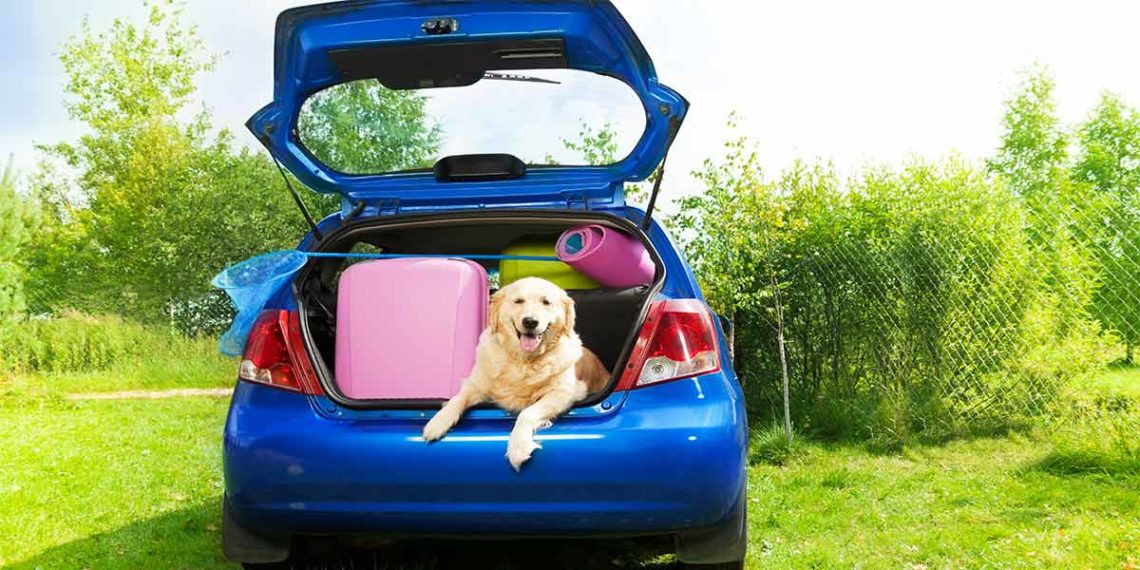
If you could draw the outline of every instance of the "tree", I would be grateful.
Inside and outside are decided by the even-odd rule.
[[[782,260],[793,239],[794,222],[780,185],[765,182],[756,151],[748,139],[741,137],[726,143],[727,154],[721,163],[706,159],[702,169],[693,174],[706,186],[701,192],[681,199],[679,213],[671,219],[671,226],[680,233],[691,263],[700,278],[702,288],[715,311],[733,316],[734,326],[742,331],[741,336],[766,334],[755,330],[756,325],[769,327],[775,334],[778,354],[782,415],[786,441],[792,440],[791,391],[785,342],[785,305],[783,293],[788,284],[786,264]],[[746,360],[754,347],[742,348]],[[734,116],[729,125],[736,126]]]
[[[427,117],[425,109],[427,98],[418,92],[390,90],[374,80],[358,80],[335,85],[315,94],[304,103],[298,121],[298,133],[303,143],[319,160],[339,171],[352,174],[369,174],[430,167],[439,150],[441,129]]]
[[[1077,130],[1079,149],[1077,160],[1073,170],[1074,177],[1089,184],[1099,192],[1116,195],[1123,199],[1127,199],[1140,192],[1140,110],[1129,107],[1117,94],[1103,93],[1098,104]]]
[[[1055,81],[1044,67],[1034,66],[1023,72],[1022,82],[1014,96],[1007,100],[1002,121],[1004,132],[997,155],[987,162],[989,170],[1004,175],[1011,190],[1030,200],[1051,200],[1056,195],[1058,180],[1066,176],[1069,140],[1056,114],[1056,106],[1053,96]]]
[[[23,284],[23,271],[19,261],[19,253],[34,231],[35,224],[32,210],[26,202],[16,191],[16,172],[11,157],[0,175],[0,329],[7,322],[21,315],[25,308],[25,302]]]
[[[1091,186],[1105,201],[1104,214],[1097,217],[1098,225],[1094,249],[1100,270],[1100,282],[1093,298],[1092,309],[1095,316],[1105,327],[1116,331],[1125,344],[1125,360],[1132,363],[1133,349],[1140,340],[1140,193],[1140,111],[1129,107],[1116,95],[1105,93],[1086,121],[1079,126],[1077,133],[1079,149],[1077,160],[1073,168],[1073,177]]]
[[[563,144],[564,148],[579,155],[584,164],[591,165],[607,165],[612,164],[618,160],[617,132],[613,125],[607,122],[596,130],[583,120],[580,124],[579,139],[576,141],[564,139]]]
[[[45,159],[32,184],[45,216],[44,230],[26,254],[38,311],[72,307],[91,312],[114,312],[145,321],[174,321],[186,331],[197,332],[225,323],[229,305],[209,284],[210,277],[227,265],[260,253],[294,246],[306,228],[274,165],[262,154],[240,148],[228,131],[213,129],[208,111],[191,109],[196,80],[213,69],[218,58],[207,53],[194,27],[183,22],[183,3],[166,0],[150,4],[146,21],[138,24],[117,18],[107,30],[95,32],[87,24],[62,46],[60,58],[67,76],[65,108],[89,132],[77,140],[44,147]],[[423,98],[407,93],[388,93],[363,84],[333,89],[315,98],[317,104],[303,119],[318,132],[315,145],[362,168],[386,170],[419,166],[437,149],[439,131],[424,116]],[[335,198],[317,199],[318,214],[338,207]],[[365,115],[352,115],[362,101],[376,104]],[[398,135],[378,140],[379,132]],[[60,172],[75,173],[74,182]]]
[[[1097,268],[1091,249],[1095,236],[1095,218],[1102,205],[1088,185],[1070,176],[1069,137],[1056,114],[1053,96],[1055,85],[1047,70],[1035,66],[1026,72],[1020,88],[1007,102],[1002,122],[1005,128],[997,155],[987,162],[990,171],[1002,177],[1007,187],[1024,202],[1027,209],[1026,229],[1033,252],[1031,257],[1042,284],[1036,308],[1038,315],[1054,323],[1054,333],[1058,339],[1083,328],[1088,322],[1088,310],[1096,284]]]
[[[578,154],[583,164],[597,166],[603,166],[616,163],[622,157],[618,156],[617,132],[612,123],[606,123],[596,130],[583,120],[580,125],[578,140],[563,139],[562,143],[565,149]],[[647,182],[626,183],[624,190],[627,202],[640,202],[648,198]],[[548,154],[545,160],[545,164],[556,164],[555,158]]]
[[[182,4],[163,2],[149,5],[147,20],[140,25],[117,18],[106,31],[94,32],[87,24],[62,46],[60,58],[67,78],[65,107],[72,118],[85,124],[87,132],[77,140],[44,147],[45,164],[33,178],[33,187],[45,216],[45,227],[27,254],[31,282],[35,283],[40,309],[72,307],[94,312],[114,312],[149,321],[168,319],[183,304],[197,302],[211,291],[207,280],[224,266],[257,253],[292,245],[304,227],[272,164],[257,154],[236,149],[228,131],[214,132],[207,111],[190,109],[196,79],[213,68],[216,58],[206,54],[195,28],[182,22]],[[58,174],[63,170],[76,173],[73,184]]]

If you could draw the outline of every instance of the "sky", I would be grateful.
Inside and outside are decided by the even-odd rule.
[[[686,95],[693,106],[670,156],[670,173],[663,184],[666,197],[697,191],[696,182],[687,173],[723,153],[723,142],[733,134],[724,126],[731,111],[741,115],[739,131],[757,142],[762,165],[772,174],[798,158],[830,160],[846,175],[869,163],[898,163],[913,154],[936,158],[955,151],[976,159],[990,155],[999,140],[1002,103],[1017,85],[1019,71],[1036,62],[1047,66],[1056,78],[1059,115],[1069,124],[1083,119],[1105,89],[1116,92],[1133,105],[1140,106],[1140,43],[1134,29],[1140,18],[1140,2],[1096,0],[1078,2],[965,0],[946,2],[893,0],[837,1],[615,0],[652,55],[661,81]],[[114,17],[139,18],[144,12],[139,0],[0,0],[0,155],[11,155],[25,173],[37,160],[33,144],[75,139],[83,129],[68,118],[61,105],[64,78],[57,57],[61,42],[78,31],[85,16],[96,29],[105,28]],[[242,143],[256,145],[242,126],[247,117],[271,99],[273,23],[278,11],[303,2],[276,0],[192,0],[186,18],[197,26],[208,49],[224,56],[215,72],[199,80],[201,102],[211,110],[217,125],[231,129]]]

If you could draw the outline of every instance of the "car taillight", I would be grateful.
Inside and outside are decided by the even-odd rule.
[[[295,311],[279,310],[266,310],[261,313],[250,331],[239,370],[239,379],[298,392],[318,396],[323,393],[307,355],[301,335],[298,316]]]
[[[720,370],[719,344],[710,311],[699,301],[694,299],[674,299],[654,302],[651,306],[638,338],[616,389],[625,390]]]

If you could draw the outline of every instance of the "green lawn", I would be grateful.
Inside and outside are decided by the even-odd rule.
[[[1083,387],[1087,392],[1105,395],[1118,395],[1128,397],[1135,400],[1140,401],[1140,366],[1112,365],[1104,372],[1096,377],[1089,380]]]
[[[875,456],[858,449],[838,447],[812,447],[790,467],[754,466],[750,479],[752,503],[750,567],[763,568],[962,568],[1120,568],[1127,560],[1140,561],[1140,477],[1136,475],[1072,475],[1052,471],[1044,461],[1050,447],[1037,440],[1016,436],[1008,438],[961,441],[944,446],[912,449],[898,456]]]
[[[1051,438],[1039,434],[953,442],[944,446],[910,448],[898,455],[877,455],[856,446],[809,444],[785,466],[757,465],[750,470],[750,568],[1131,568],[1140,563],[1140,469],[1068,469],[1052,460],[1055,452]],[[14,401],[10,394],[0,415],[0,566],[29,570],[37,568],[233,568],[221,559],[217,521],[221,489],[220,442],[227,400],[207,397],[144,401],[67,402],[56,399]],[[491,545],[419,545],[398,551],[392,568],[444,568],[449,561],[482,561],[463,567],[528,568],[532,562],[556,559],[566,568],[672,568],[669,558],[632,554],[626,543],[566,543],[523,545],[495,543]],[[114,379],[91,377],[91,385],[109,385]]]
[[[219,550],[217,506],[222,489],[220,466],[221,429],[228,401],[218,397],[149,401],[101,401],[46,404],[38,407],[8,406],[0,408],[0,537],[0,558],[15,568],[201,568],[224,567]]]
[[[116,366],[114,372],[97,371],[38,372],[7,374],[0,372],[0,407],[6,405],[4,401],[50,399],[69,394],[134,390],[160,390],[180,388],[208,388],[231,387],[236,380],[238,359],[223,357],[217,353],[216,342],[190,344],[186,347],[190,354],[172,352],[148,359],[134,359]]]

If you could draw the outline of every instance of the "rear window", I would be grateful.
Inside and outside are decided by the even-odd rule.
[[[376,174],[430,168],[440,158],[457,154],[510,153],[530,165],[608,165],[628,157],[645,130],[646,114],[636,93],[619,79],[583,71],[562,69],[490,72],[472,86],[392,91],[371,78],[334,85],[309,97],[302,106],[297,126],[298,139],[312,156],[334,170],[347,174]]]

